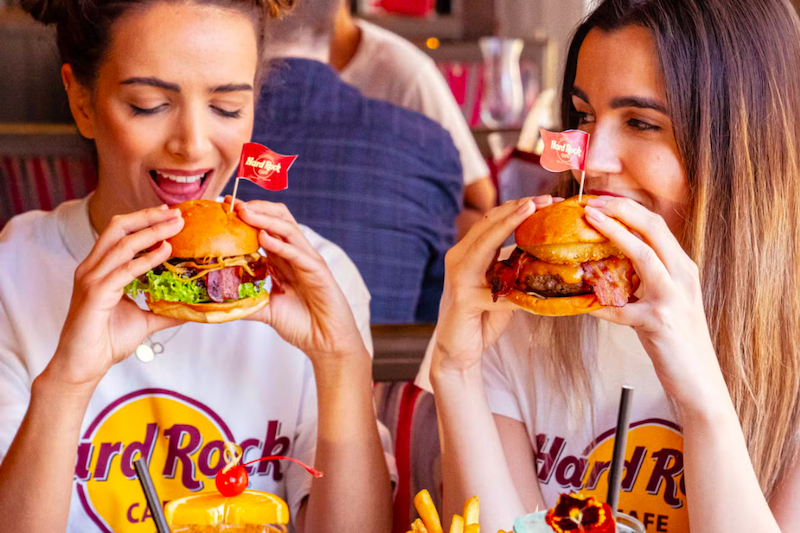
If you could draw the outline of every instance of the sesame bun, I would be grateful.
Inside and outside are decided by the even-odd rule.
[[[155,314],[189,321],[207,323],[221,323],[240,319],[256,312],[266,306],[269,301],[269,293],[264,289],[262,295],[223,303],[210,303],[192,304],[162,300],[150,302],[149,295],[146,295],[148,308]]]
[[[184,227],[178,234],[168,240],[172,247],[172,257],[191,258],[218,257],[227,257],[252,253],[259,251],[258,230],[242,221],[236,212],[229,213],[227,205],[215,201],[205,200],[193,200],[170,206],[181,210],[184,221]]]
[[[584,208],[588,200],[597,196],[584,195],[580,202],[576,196],[538,210],[521,224],[515,232],[515,240],[518,247],[537,258],[550,263],[564,265],[576,265],[584,262],[601,260],[610,256],[618,256],[622,255],[619,249],[586,221]]]

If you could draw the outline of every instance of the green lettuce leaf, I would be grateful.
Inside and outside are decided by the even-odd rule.
[[[151,301],[157,301],[162,300],[194,304],[211,302],[206,288],[192,282],[180,281],[176,275],[169,271],[165,271],[157,275],[150,271],[146,273],[147,282],[143,282],[137,277],[123,289],[130,297],[135,299],[139,293],[145,293],[149,295]],[[258,296],[263,289],[263,280],[255,284],[251,283],[239,284],[239,299]]]

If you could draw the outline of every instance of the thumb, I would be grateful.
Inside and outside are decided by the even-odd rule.
[[[154,333],[170,328],[180,326],[188,321],[185,320],[158,315],[152,312],[142,311],[147,313],[147,327],[148,335]]]
[[[642,324],[639,318],[639,313],[634,309],[638,305],[630,303],[622,307],[607,306],[595,311],[589,313],[591,316],[620,325],[636,327]]]

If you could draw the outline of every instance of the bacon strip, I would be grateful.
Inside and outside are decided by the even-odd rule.
[[[237,300],[239,297],[239,287],[241,280],[239,273],[240,267],[227,267],[220,270],[209,272],[206,278],[206,285],[209,296],[211,300],[218,303],[222,303],[226,300]]]
[[[267,259],[265,262],[266,268],[266,272],[271,278],[271,294],[283,294],[285,291],[282,286],[282,282],[279,278],[277,274],[277,269],[273,263]]]
[[[583,263],[584,279],[592,288],[600,304],[606,306],[622,307],[626,305],[633,290],[632,283],[630,261],[627,259],[611,258],[605,260]]]
[[[506,260],[495,262],[486,274],[492,289],[492,293],[493,301],[496,302],[500,296],[504,296],[510,293],[515,287],[522,267],[524,263],[525,252],[517,247]]]

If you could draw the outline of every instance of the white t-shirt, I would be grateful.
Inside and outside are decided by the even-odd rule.
[[[131,462],[142,454],[149,457],[150,472],[161,500],[171,500],[202,491],[215,491],[214,475],[225,463],[221,461],[223,441],[234,441],[244,449],[244,461],[270,455],[289,455],[313,466],[316,446],[317,404],[313,367],[305,354],[281,339],[273,329],[259,322],[240,321],[223,324],[190,323],[155,334],[153,339],[164,344],[164,353],[147,365],[133,356],[114,366],[100,382],[91,400],[82,425],[67,532],[153,533],[154,527]],[[33,379],[42,372],[54,353],[70,302],[75,267],[87,256],[95,242],[85,199],[62,203],[54,212],[29,212],[12,219],[0,235],[0,423],[0,461],[5,455],[26,411]],[[363,337],[370,351],[369,294],[355,266],[341,249],[305,227],[304,234],[325,259],[351,305]],[[269,491],[287,500],[293,517],[310,489],[311,476],[293,462],[262,462],[251,465],[250,489]],[[386,454],[394,479],[396,472],[391,454]],[[386,447],[388,433],[382,428]],[[48,483],[45,478],[30,483]]]
[[[489,176],[489,169],[446,82],[432,59],[407,40],[383,28],[362,20],[356,20],[361,32],[361,40],[355,55],[340,73],[341,80],[358,88],[367,97],[382,100],[423,114],[437,122],[449,132],[460,154],[466,186]]]
[[[683,437],[652,364],[633,329],[598,320],[598,351],[593,383],[594,421],[587,402],[583,417],[577,416],[560,390],[564,387],[543,362],[546,343],[536,332],[536,321],[542,319],[519,310],[514,316],[507,330],[494,346],[484,353],[482,369],[491,412],[524,422],[533,448],[537,453],[537,470],[541,489],[546,505],[552,508],[560,493],[575,492],[606,498],[609,464],[613,455],[614,437],[622,385],[633,386],[631,422],[625,458],[633,466],[624,473],[619,509],[635,516],[646,525],[648,532],[688,532],[688,517],[683,476]],[[430,391],[429,368],[430,351],[417,378],[417,385]]]

